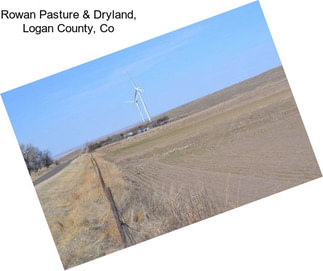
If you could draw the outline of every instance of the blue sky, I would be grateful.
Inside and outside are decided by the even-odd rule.
[[[124,102],[133,98],[133,92],[127,72],[129,73],[137,85],[144,90],[143,97],[152,116],[156,115],[249,78],[280,65],[280,61],[258,1],[139,44],[29,84],[1,94],[19,143],[30,143],[41,149],[49,149],[53,155],[57,155],[82,144],[140,122],[140,116],[134,104]]]

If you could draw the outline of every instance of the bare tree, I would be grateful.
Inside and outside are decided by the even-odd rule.
[[[53,163],[53,159],[51,158],[50,153],[48,150],[42,151],[40,150],[36,147],[30,144],[25,145],[21,144],[20,146],[26,165],[28,169],[29,173],[36,171],[43,167],[48,167]]]
[[[53,160],[50,155],[50,152],[47,150],[46,150],[42,152],[41,155],[41,159],[42,167],[44,167],[44,166],[48,168],[54,161]]]

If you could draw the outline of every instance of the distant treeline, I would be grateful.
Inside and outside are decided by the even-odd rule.
[[[163,125],[170,121],[168,116],[163,116],[157,119],[151,121],[153,122],[143,124],[133,127],[118,134],[115,134],[98,141],[90,143],[87,144],[86,149],[87,152],[91,152],[98,148],[106,145],[111,144],[126,138],[129,137],[145,132],[150,129],[159,126]]]
[[[49,151],[47,150],[42,151],[40,150],[36,147],[30,144],[25,145],[21,143],[20,148],[22,153],[29,172],[29,173],[38,171],[40,169],[44,167],[49,167],[52,163],[53,165],[54,161],[51,156]]]

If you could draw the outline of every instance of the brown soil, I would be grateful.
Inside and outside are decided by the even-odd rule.
[[[137,243],[200,220],[303,183],[322,176],[287,81],[282,68],[277,68],[257,77],[165,113],[175,121],[119,142],[96,150],[93,154],[105,184],[110,189],[120,220],[128,241]],[[56,175],[35,187],[39,197],[59,252],[65,267],[70,267],[106,254],[124,247],[116,221],[89,154],[83,154]]]
[[[314,179],[320,177],[321,173],[317,163],[296,105],[282,68],[278,68],[225,90],[208,96],[167,113],[175,119],[188,114],[188,116],[121,142],[113,146],[106,146],[96,151],[96,155],[100,156],[102,160],[113,162],[120,171],[124,180],[127,182],[131,197],[121,204],[120,208],[127,223],[132,227],[137,242],[147,239],[242,205]],[[206,108],[200,112],[195,109]]]

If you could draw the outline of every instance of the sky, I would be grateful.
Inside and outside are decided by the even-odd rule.
[[[141,122],[140,116],[135,104],[127,103],[134,95],[129,75],[140,88],[144,90],[142,94],[151,115],[155,116],[166,111],[264,72],[281,64],[259,3],[255,2],[180,29],[92,61],[1,94],[19,144],[32,144],[43,150],[48,150],[54,155],[58,155],[83,144]]]

